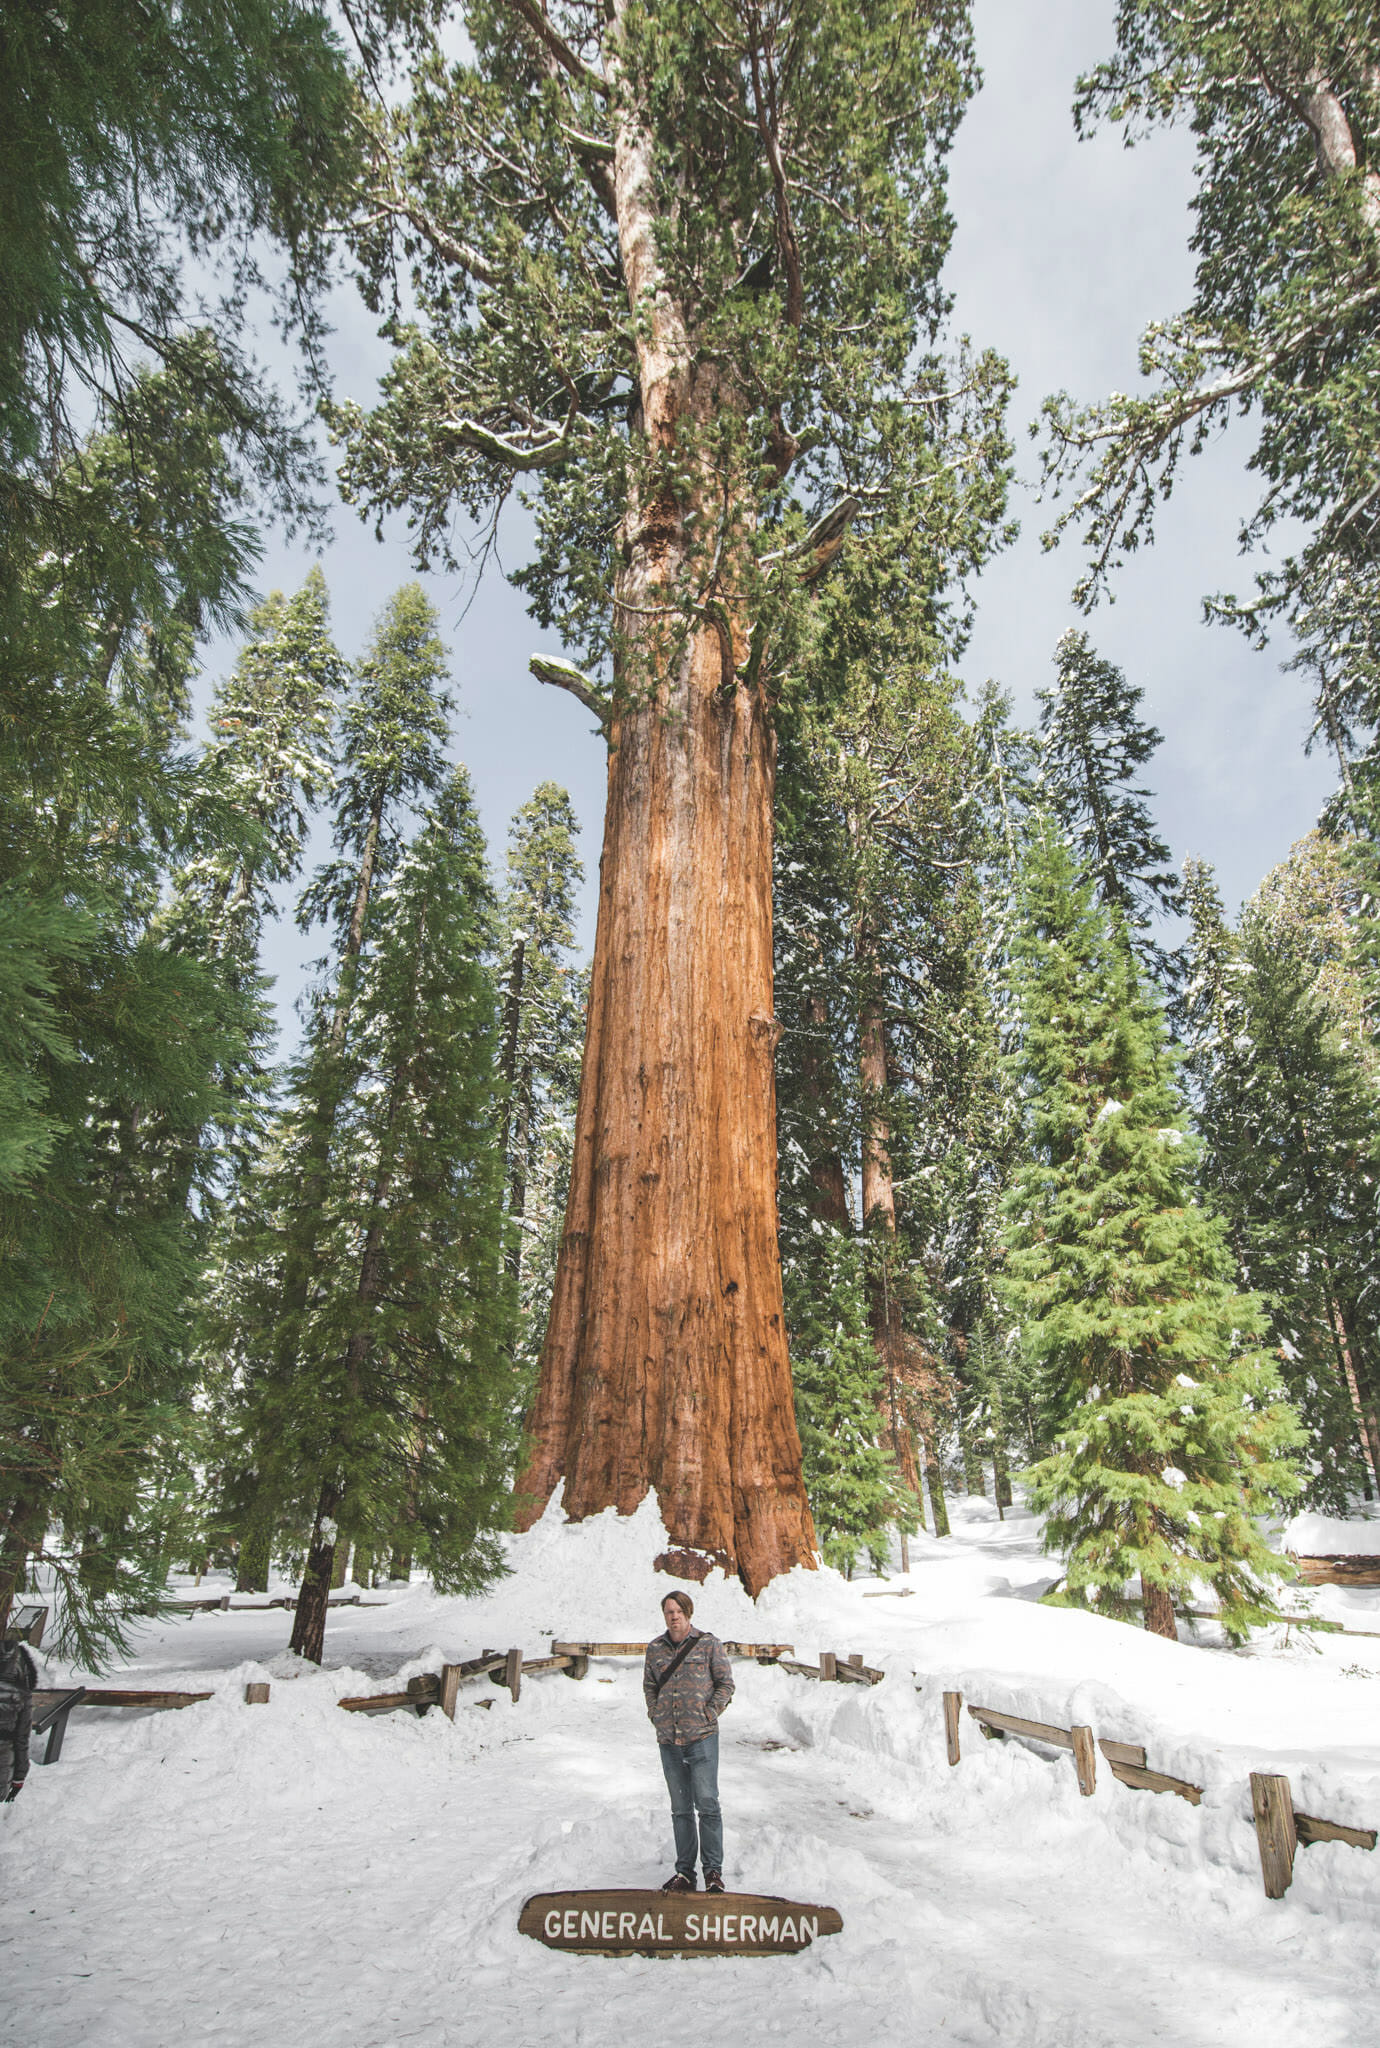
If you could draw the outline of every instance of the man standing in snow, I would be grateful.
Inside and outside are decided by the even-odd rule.
[[[661,1604],[666,1631],[648,1645],[644,1668],[644,1697],[656,1734],[671,1802],[677,1867],[662,1889],[669,1892],[694,1892],[698,1850],[707,1892],[722,1893],[723,1831],[718,1792],[718,1721],[735,1691],[727,1655],[714,1635],[692,1629],[693,1599],[678,1589],[667,1594]]]

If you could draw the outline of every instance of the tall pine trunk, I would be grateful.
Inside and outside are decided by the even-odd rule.
[[[668,603],[685,615],[680,579],[692,552],[691,509],[706,531],[734,532],[732,485],[713,472],[695,437],[741,401],[711,361],[697,360],[686,312],[664,267],[649,112],[611,66],[617,112],[612,184],[623,268],[638,339],[641,436],[653,457],[689,463],[692,489],[651,481],[630,494],[614,600],[617,646],[599,907],[570,1194],[534,1411],[521,1526],[534,1519],[563,1478],[565,1513],[576,1520],[613,1506],[626,1515],[654,1490],[671,1540],[737,1573],[754,1596],[773,1576],[816,1559],[789,1373],[777,1229],[771,866],[776,740],[766,693],[747,661],[750,622],[734,593],[732,564],[716,563],[685,635],[668,630]],[[612,0],[612,47],[620,48],[629,0]]]

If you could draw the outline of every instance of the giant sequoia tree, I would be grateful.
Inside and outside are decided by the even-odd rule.
[[[815,1551],[792,1408],[776,1235],[771,904],[774,702],[789,686],[811,595],[855,518],[906,522],[920,548],[954,485],[930,439],[948,397],[930,349],[945,305],[936,280],[947,237],[941,159],[975,79],[962,0],[895,0],[863,10],[829,0],[790,10],[746,1],[478,0],[463,11],[471,56],[452,65],[437,47],[417,64],[406,104],[373,112],[373,175],[358,244],[399,351],[378,410],[337,418],[350,443],[346,485],[363,502],[411,509],[422,551],[444,551],[456,508],[491,519],[522,477],[532,479],[538,551],[519,579],[586,671],[547,657],[535,669],[588,705],[610,744],[598,925],[570,1200],[523,1486],[531,1515],[563,1480],[568,1514],[632,1508],[654,1487],[673,1539],[737,1571],[752,1591]],[[394,277],[407,262],[418,323],[403,320]]]

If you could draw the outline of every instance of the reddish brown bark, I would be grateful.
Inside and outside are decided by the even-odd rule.
[[[569,1203],[530,1433],[533,1455],[518,1487],[527,1523],[564,1479],[564,1511],[575,1520],[612,1506],[628,1514],[653,1490],[673,1543],[719,1560],[755,1594],[777,1573],[816,1561],[788,1365],[777,1235],[771,885],[775,736],[758,660],[747,661],[751,621],[735,590],[735,567],[751,518],[746,504],[712,465],[713,424],[739,402],[712,359],[698,357],[686,310],[662,264],[658,190],[649,120],[636,81],[619,90],[625,0],[611,0],[609,73],[616,113],[611,193],[638,354],[640,445],[669,468],[633,486],[623,520],[615,603],[615,681],[598,920]],[[721,535],[710,560],[695,557],[699,532]],[[694,616],[684,629],[688,586],[694,585]]]
[[[610,1506],[629,1514],[652,1488],[674,1544],[707,1552],[756,1592],[777,1572],[813,1562],[814,1534],[804,1491],[786,1347],[777,1237],[771,935],[771,809],[775,743],[766,705],[743,686],[722,697],[719,638],[702,633],[689,650],[673,707],[629,711],[614,722],[588,1026],[568,1209],[536,1404],[530,1422],[533,1456],[521,1483],[530,1523],[563,1477],[565,1512],[576,1520]]]
[[[1177,1630],[1172,1600],[1166,1588],[1142,1577],[1143,1625],[1146,1630],[1172,1641],[1177,1641]]]

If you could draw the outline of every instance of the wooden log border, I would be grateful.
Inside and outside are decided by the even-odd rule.
[[[1099,1749],[1117,1780],[1133,1789],[1173,1793],[1194,1805],[1202,1804],[1203,1787],[1147,1767],[1145,1747],[1109,1738],[1095,1739],[1086,1724],[1068,1729],[987,1707],[969,1705],[967,1711],[990,1739],[1008,1736],[1072,1751],[1081,1793],[1088,1796],[1095,1790],[1096,1754]],[[1289,1779],[1281,1774],[1252,1772],[1250,1778],[1252,1808],[1266,1897],[1281,1898],[1290,1886],[1297,1849],[1319,1842],[1338,1842],[1373,1852],[1379,1832],[1309,1815],[1294,1807]],[[960,1761],[959,1727],[963,1696],[954,1690],[942,1694],[946,1752],[951,1766]]]

